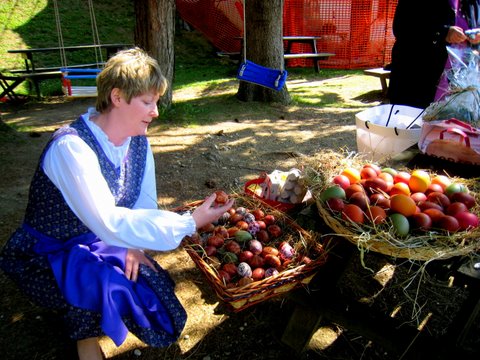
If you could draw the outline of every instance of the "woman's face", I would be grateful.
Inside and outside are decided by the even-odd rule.
[[[157,104],[160,96],[157,93],[151,92],[132,98],[129,104],[122,97],[121,106],[120,106],[122,117],[124,118],[129,129],[129,136],[146,135],[148,126],[152,121],[155,118],[159,116]]]

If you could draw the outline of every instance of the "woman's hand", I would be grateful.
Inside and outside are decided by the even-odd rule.
[[[447,35],[446,36],[446,41],[451,44],[456,44],[461,43],[467,40],[468,37],[465,34],[462,28],[457,26],[451,26],[448,31]]]
[[[192,216],[196,224],[197,229],[202,227],[217,220],[229,209],[233,206],[235,200],[231,199],[228,202],[221,206],[212,206],[216,198],[216,193],[212,193],[198,208],[196,208],[192,214]]]
[[[138,278],[138,272],[140,264],[146,265],[156,272],[157,271],[152,263],[145,255],[142,250],[136,249],[128,249],[125,261],[125,276],[130,280],[136,282]]]

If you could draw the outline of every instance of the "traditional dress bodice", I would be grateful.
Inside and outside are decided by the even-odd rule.
[[[92,150],[96,153],[102,173],[115,199],[116,205],[128,208],[132,208],[139,196],[145,167],[147,148],[147,139],[143,136],[132,137],[126,158],[120,167],[115,167],[105,154],[98,142],[81,117],[70,125],[57,130],[41,156],[43,158],[51,143],[60,137],[68,134],[78,136],[87,143]],[[44,235],[60,240],[66,240],[76,236],[84,234],[90,231],[73,212],[63,198],[62,194],[46,175],[42,168],[42,161],[40,161],[33,178],[24,222]]]

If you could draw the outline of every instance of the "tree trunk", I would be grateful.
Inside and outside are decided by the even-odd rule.
[[[169,84],[167,91],[164,96],[160,99],[160,105],[164,107],[169,107],[172,102],[172,88],[174,73],[174,45],[175,23],[175,0],[135,0],[134,3],[136,20],[135,29],[135,44],[146,51],[159,62],[161,69]]]
[[[244,38],[246,49],[246,58],[251,61],[259,65],[272,69],[284,69],[283,48],[283,8],[284,0],[244,0],[245,4],[245,11],[246,27],[244,30]],[[272,89],[247,82],[240,81],[237,96],[240,100],[245,101],[276,102],[287,104],[292,100],[285,85],[280,92]]]

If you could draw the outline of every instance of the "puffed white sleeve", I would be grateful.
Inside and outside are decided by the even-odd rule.
[[[42,165],[47,176],[58,187],[67,203],[72,210],[87,227],[101,239],[108,244],[122,247],[148,249],[163,251],[175,249],[186,235],[192,235],[195,231],[195,222],[190,214],[181,215],[173,212],[155,209],[130,209],[116,206],[114,198],[101,172],[99,163],[96,155],[88,145],[76,135],[65,135],[53,142],[47,151]]]

